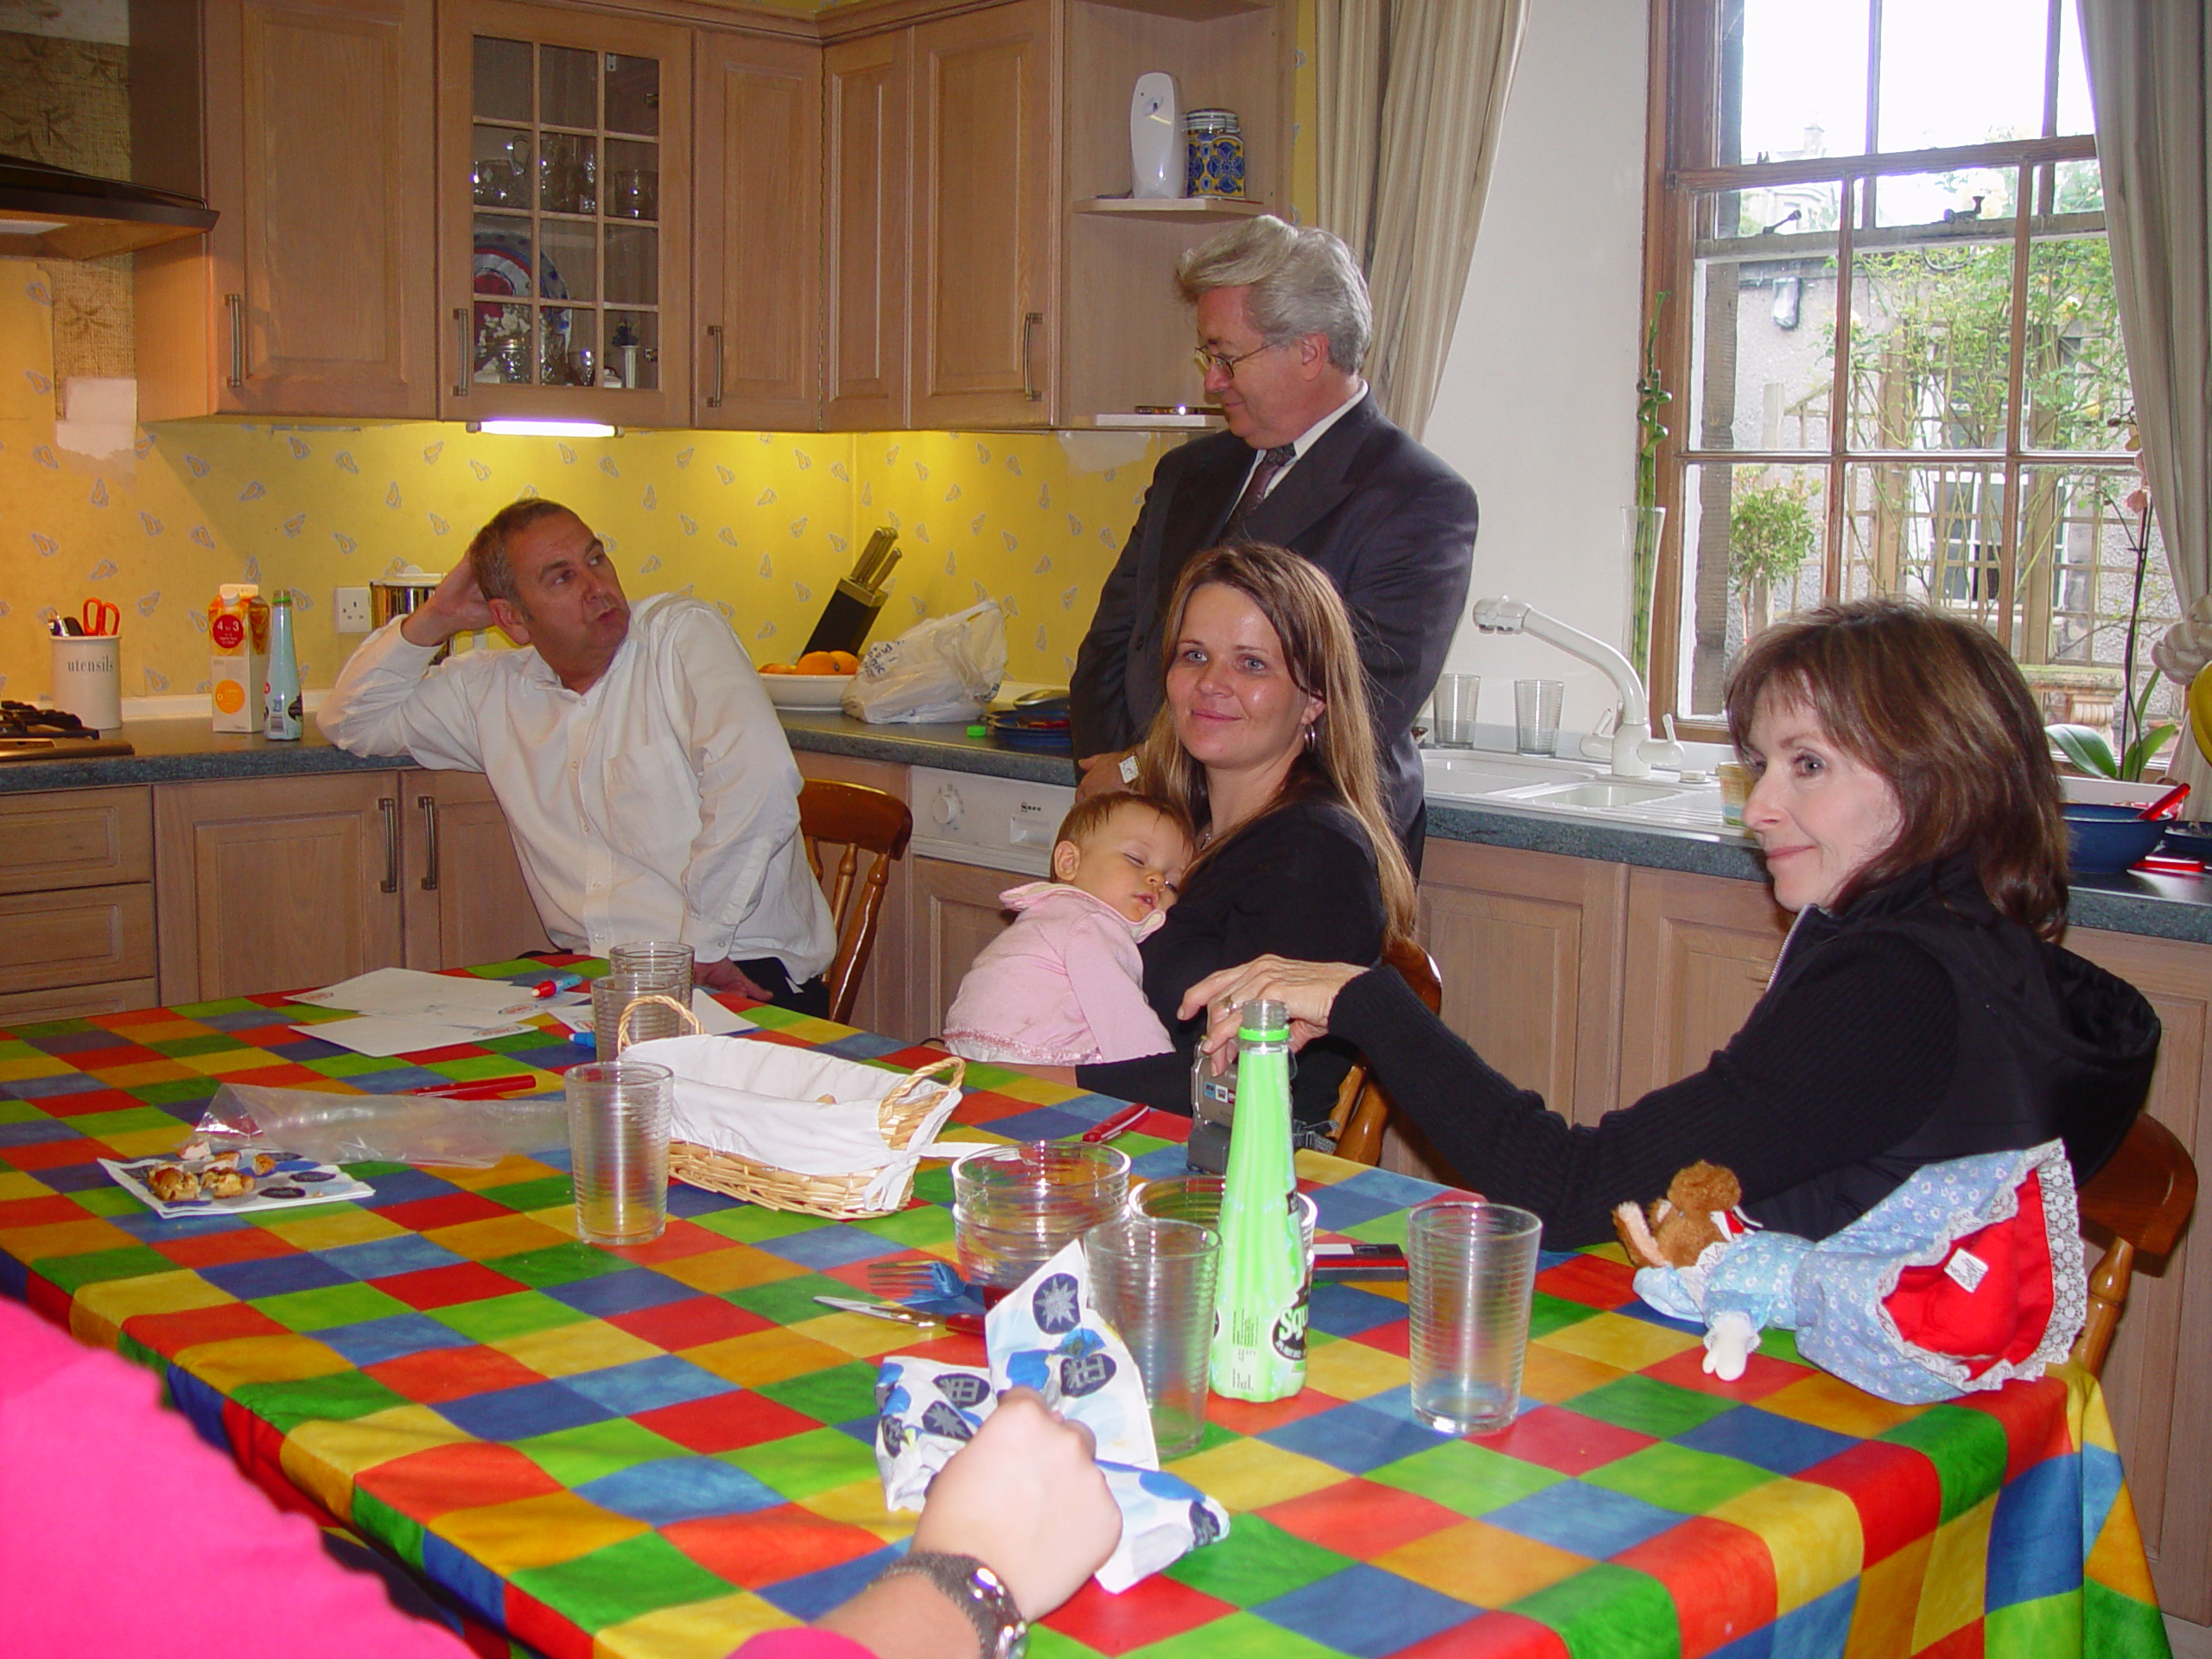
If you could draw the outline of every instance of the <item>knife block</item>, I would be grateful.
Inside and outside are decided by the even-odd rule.
[[[805,645],[804,652],[842,651],[858,656],[887,596],[884,591],[869,589],[847,577],[840,579]]]

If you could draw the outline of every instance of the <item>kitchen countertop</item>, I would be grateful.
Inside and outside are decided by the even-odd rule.
[[[0,792],[385,769],[410,763],[404,758],[352,756],[328,745],[310,720],[302,741],[271,743],[256,734],[215,734],[203,719],[127,722],[121,734],[135,747],[132,756],[0,764]],[[1508,804],[1431,799],[1427,814],[1429,836],[1753,881],[1763,878],[1763,866],[1749,843],[1738,836],[1515,809]],[[870,726],[834,712],[785,711],[782,719],[793,749],[1071,786],[1077,779],[1073,763],[1066,758],[1000,748],[957,724]],[[2075,925],[2212,944],[2212,879],[2128,875],[2075,879],[2069,918]]]

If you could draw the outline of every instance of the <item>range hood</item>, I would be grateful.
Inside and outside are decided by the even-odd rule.
[[[206,233],[219,216],[197,199],[122,181],[103,179],[41,162],[0,155],[0,255],[92,259]]]

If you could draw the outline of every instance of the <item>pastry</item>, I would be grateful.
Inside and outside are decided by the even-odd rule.
[[[162,1165],[145,1173],[143,1179],[147,1188],[157,1199],[166,1203],[182,1202],[200,1198],[201,1187],[200,1178],[189,1171],[175,1165]]]

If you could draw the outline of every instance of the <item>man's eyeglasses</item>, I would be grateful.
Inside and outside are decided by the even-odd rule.
[[[1273,348],[1272,345],[1265,344],[1249,352],[1233,357],[1202,347],[1195,348],[1192,356],[1203,374],[1211,370],[1218,370],[1224,377],[1233,378],[1237,367],[1241,363]]]

